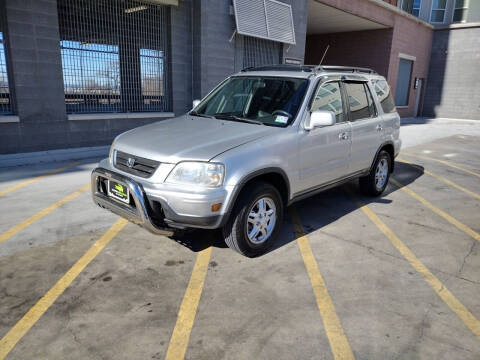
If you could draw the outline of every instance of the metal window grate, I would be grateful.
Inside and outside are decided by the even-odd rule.
[[[168,7],[135,0],[58,0],[59,23],[60,27],[62,64],[67,113],[126,112],[155,111],[163,112],[169,110],[169,101],[167,87],[167,35]]]
[[[4,12],[1,5],[4,5],[0,3],[0,114],[10,114],[14,113],[13,103],[13,96],[10,91],[9,82],[9,78],[7,69],[6,52],[6,48],[4,30],[5,21]]]
[[[245,36],[244,39],[243,66],[243,68],[254,67],[265,65],[282,64],[282,47],[281,43],[249,36]]]

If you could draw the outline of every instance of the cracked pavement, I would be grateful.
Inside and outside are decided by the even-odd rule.
[[[297,244],[291,218],[287,215],[278,243],[267,255],[253,259],[244,258],[228,249],[217,232],[195,231],[174,239],[153,235],[129,223],[78,276],[8,354],[7,359],[160,359],[165,357],[180,306],[192,272],[198,251],[213,246],[205,282],[186,352],[186,359],[333,359],[329,342]],[[480,341],[359,207],[347,192],[357,193],[357,184],[353,182],[299,202],[295,206],[349,344],[356,359],[418,359],[479,360]],[[85,192],[0,244],[0,338],[4,336],[23,316],[117,220],[116,216],[94,206],[89,193]],[[358,196],[474,316],[480,319],[480,248],[477,241],[393,185],[389,185],[384,195],[375,199]],[[404,156],[414,167],[398,161],[393,177],[427,200],[476,232],[480,234],[480,201],[424,173],[423,168],[480,195],[480,179],[435,161]],[[401,128],[407,153],[449,161],[480,174],[480,125],[455,123],[451,128],[444,122],[407,124]],[[47,177],[0,198],[0,233],[89,182],[90,172],[98,160],[86,159],[67,171]],[[13,186],[35,175],[66,164],[57,163],[4,169],[0,175],[0,190]],[[422,138],[432,128],[434,135]]]

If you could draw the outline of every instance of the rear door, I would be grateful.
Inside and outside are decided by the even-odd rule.
[[[348,101],[349,107],[349,116],[351,124],[352,137],[351,144],[351,160],[349,168],[351,173],[355,173],[369,168],[373,162],[376,153],[383,141],[383,129],[382,118],[380,117],[374,101],[372,95],[368,82],[350,81],[344,81],[343,84]]]
[[[311,106],[311,111],[322,110],[334,112],[336,117],[336,124],[329,126],[319,128],[315,128],[309,131],[302,130],[299,141],[299,170],[300,190],[304,191],[312,189],[324,184],[331,182],[348,174],[348,167],[350,155],[351,136],[350,125],[347,120],[345,104],[345,99],[342,93],[340,81],[332,81],[323,84],[317,88]]]

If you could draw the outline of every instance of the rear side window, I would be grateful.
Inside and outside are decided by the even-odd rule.
[[[375,108],[372,100],[371,99],[371,95],[368,89],[364,83],[350,83],[346,82],[345,85],[348,96],[351,117],[351,121],[362,119],[369,118],[376,116],[375,112]]]
[[[385,114],[386,113],[391,113],[396,111],[395,105],[388,83],[384,80],[373,80],[372,83],[377,96],[380,103]]]

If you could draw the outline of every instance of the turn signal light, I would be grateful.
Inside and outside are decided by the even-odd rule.
[[[211,207],[211,211],[214,212],[216,212],[220,210],[222,205],[222,203],[216,203],[218,204],[213,204]]]

